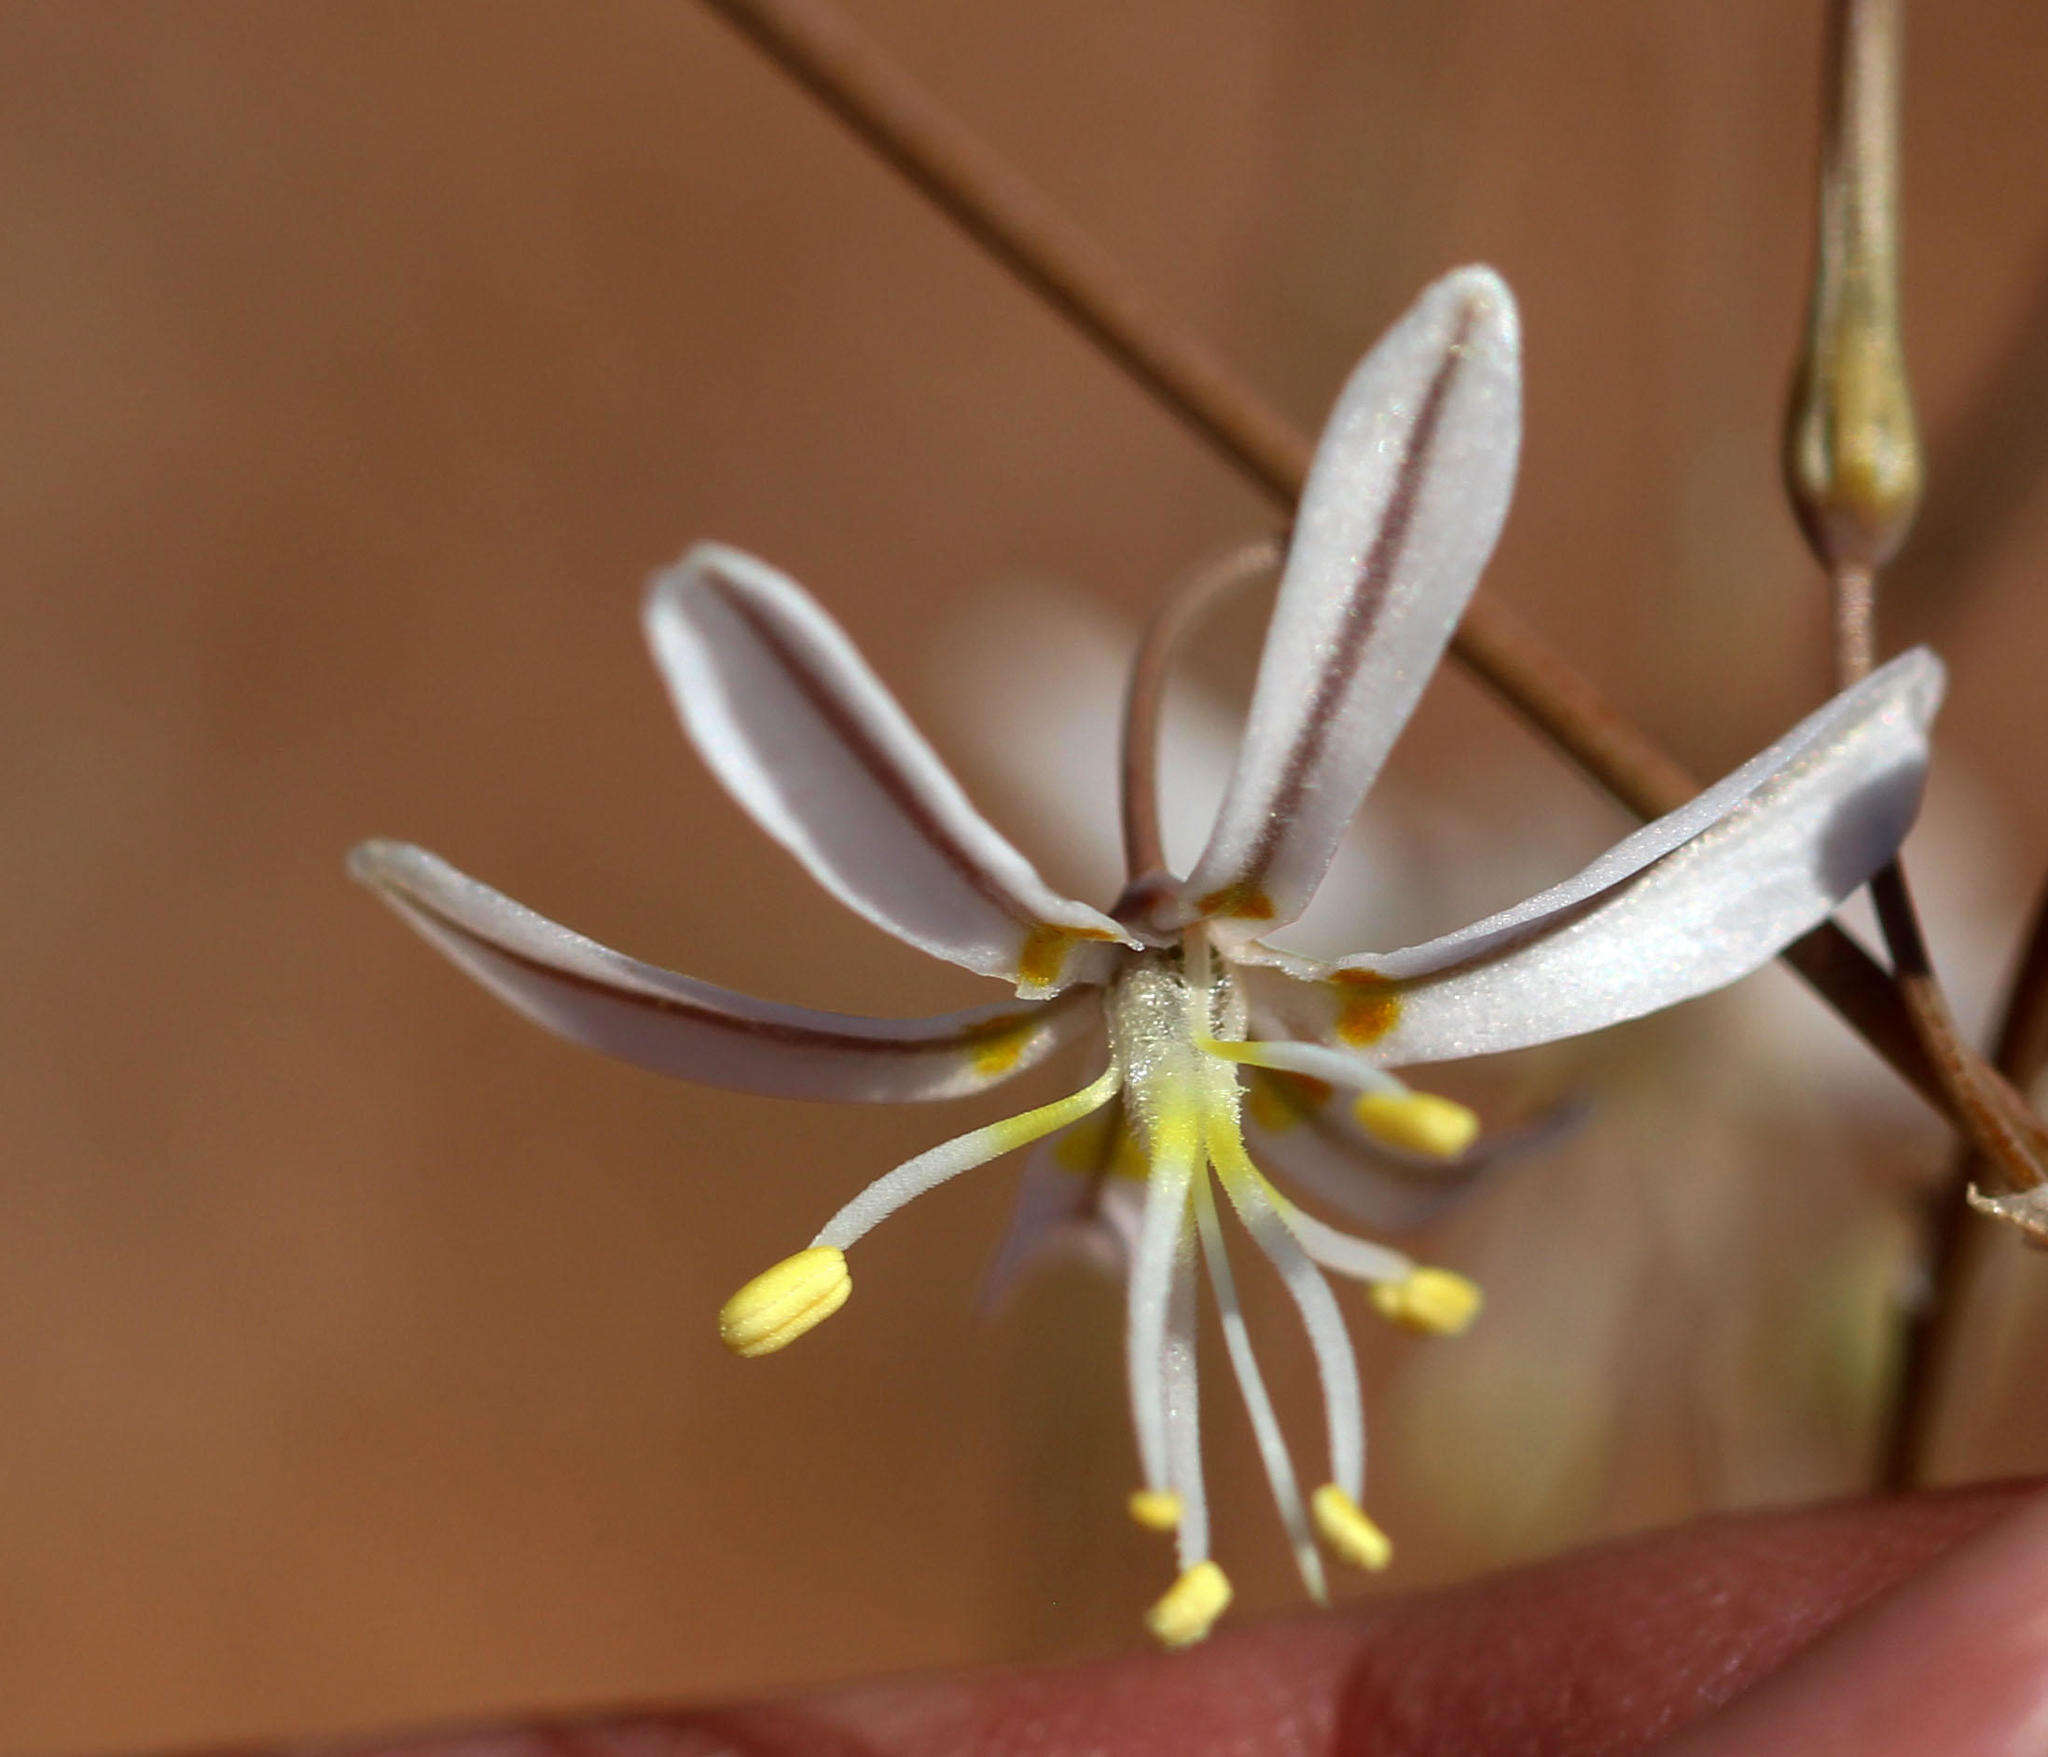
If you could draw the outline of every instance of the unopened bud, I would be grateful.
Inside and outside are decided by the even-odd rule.
[[[1870,572],[1892,557],[1910,527],[1922,486],[1922,460],[1900,335],[1898,286],[1897,156],[1898,18],[1894,0],[1845,0],[1829,46],[1828,115],[1820,183],[1818,240],[1806,342],[1794,376],[1787,418],[1784,463],[1789,494],[1810,543],[1828,570]]]

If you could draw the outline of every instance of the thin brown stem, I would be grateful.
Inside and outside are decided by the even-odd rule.
[[[1922,1045],[1926,1049],[1971,1148],[1997,1169],[1999,1187],[2016,1191],[2041,1185],[2042,1130],[2010,1085],[1992,1086],[1978,1074],[1991,1072],[1961,1037],[1931,963],[1902,866],[1894,861],[1873,877],[1870,887],[1880,926],[1894,963],[1894,976]]]
[[[1967,1224],[1971,1185],[1997,1173],[1965,1142],[1931,1201],[1927,1224],[1927,1292],[1909,1317],[1902,1340],[1897,1389],[1880,1445],[1879,1476],[1883,1487],[1902,1492],[1926,1481],[1939,1414],[1953,1379],[1966,1297],[1986,1233]],[[2048,888],[2037,902],[2026,942],[1997,1031],[1992,1062],[2000,1072],[2023,1088],[2048,1065]]]
[[[1196,568],[1166,597],[1144,631],[1128,677],[1121,730],[1120,801],[1127,879],[1134,882],[1166,870],[1160,817],[1158,780],[1162,717],[1171,665],[1184,638],[1222,602],[1276,568],[1284,551],[1280,538],[1268,536],[1250,540]]]
[[[1190,331],[1162,313],[1085,233],[858,31],[828,0],[705,0],[718,11],[1169,410],[1283,505],[1292,506],[1306,476],[1312,444]],[[1473,598],[1452,650],[1514,707],[1632,810],[1649,817],[1675,808],[1698,790],[1690,775],[1488,592]],[[1785,956],[1869,1043],[1938,1109],[1955,1114],[1900,997],[1879,965],[1830,923],[1788,948]]]
[[[1870,888],[1880,928],[1893,968],[1893,980],[1912,1027],[1947,1101],[1945,1108],[1957,1120],[1973,1152],[1998,1167],[2002,1186],[2023,1189],[2042,1182],[2042,1133],[2016,1095],[1990,1085],[1982,1060],[1962,1037],[1933,965],[1902,863],[1894,859],[1870,880]],[[1874,576],[1871,568],[1851,563],[1836,568],[1834,582],[1837,686],[1845,689],[1869,675],[1875,651]]]

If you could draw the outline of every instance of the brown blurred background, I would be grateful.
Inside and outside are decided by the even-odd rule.
[[[0,649],[6,1052],[0,1059],[0,1742],[37,1752],[347,1728],[528,1705],[731,1695],[889,1668],[1094,1652],[1129,1643],[1165,1564],[1118,1511],[1130,1477],[1114,1291],[1057,1271],[989,1326],[968,1317],[1012,1176],[997,1168],[919,1206],[863,1247],[862,1297],[804,1348],[746,1367],[716,1346],[715,1304],[873,1174],[955,1127],[963,1112],[818,1110],[669,1084],[556,1045],[469,987],[342,877],[342,850],[367,832],[410,836],[608,942],[744,990],[853,1010],[916,1012],[983,997],[826,902],[727,802],[677,737],[634,626],[640,580],[702,534],[751,545],[811,583],[1055,877],[1086,864],[1032,809],[1021,776],[1044,741],[1009,696],[1083,676],[1080,659],[974,669],[960,651],[1072,605],[1127,628],[1170,574],[1270,516],[1248,492],[688,0],[577,7],[437,0],[430,5],[12,4],[0,11],[0,301],[7,637]],[[1491,581],[1703,773],[1730,765],[1816,700],[1826,674],[1820,599],[1776,490],[1775,431],[1807,261],[1817,6],[1044,0],[1033,7],[857,0],[856,14],[1304,421],[1423,280],[1467,258],[1502,267],[1525,305],[1530,413],[1522,489]],[[1493,1303],[1466,1343],[1430,1347],[1365,1328],[1379,1514],[1400,1540],[1399,1588],[1700,1508],[1854,1487],[1906,1262],[1900,1195],[1939,1164],[1940,1136],[1790,980],[1774,973],[1683,1014],[1461,1078],[1504,1117],[1568,1089],[1600,1100],[1584,1133],[1435,1226],[1417,1248],[1481,1275]],[[1923,532],[1897,576],[1887,634],[1940,643],[1956,680],[1920,863],[1942,953],[1978,1006],[2048,845],[2043,362],[2030,356],[2048,240],[2039,128],[2048,10],[1967,0],[1917,18],[1908,46],[1908,336],[1935,469]],[[1570,869],[1620,822],[1463,678],[1435,688],[1379,807],[1411,863],[1355,943],[1434,929]],[[2024,1397],[2048,1299],[2001,1250],[1976,1382],[1950,1429],[1949,1474],[2041,1465],[2048,1419]],[[1222,1552],[1251,1611],[1294,1596],[1241,1421],[1219,1375],[1210,1399]],[[1318,1443],[1307,1361],[1277,1311],[1264,1350],[1302,1445]],[[1098,831],[1107,796],[1099,766],[1071,784]]]

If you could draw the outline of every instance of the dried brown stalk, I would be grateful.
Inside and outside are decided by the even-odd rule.
[[[1901,1492],[1926,1482],[1939,1415],[1954,1377],[1965,1298],[1986,1233],[1968,1225],[1970,1195],[1980,1180],[1994,1179],[1997,1170],[1965,1146],[1960,1149],[1928,1217],[1928,1292],[1909,1317],[1902,1339],[1898,1394],[1889,1415],[1879,1451],[1879,1481],[1886,1488]],[[1998,1030],[1993,1057],[1996,1068],[2023,1089],[2048,1065],[2048,890],[2037,904]]]

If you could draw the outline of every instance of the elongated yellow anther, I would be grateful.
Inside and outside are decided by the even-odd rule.
[[[1170,1490],[1141,1489],[1132,1493],[1127,1504],[1130,1515],[1136,1523],[1152,1530],[1166,1532],[1176,1529],[1185,1510],[1180,1494]]]
[[[1419,1266],[1401,1280],[1376,1283],[1370,1290],[1371,1301],[1382,1316],[1409,1329],[1437,1335],[1461,1334],[1476,1317],[1483,1303],[1482,1291],[1469,1279],[1452,1271]]]
[[[1186,1570],[1148,1612],[1145,1619],[1148,1629],[1166,1648],[1182,1648],[1202,1640],[1231,1601],[1232,1589],[1222,1569],[1212,1560],[1205,1560]]]
[[[1467,1107],[1435,1094],[1368,1092],[1354,1101],[1353,1112],[1361,1127],[1391,1146],[1432,1157],[1454,1159],[1469,1149],[1481,1130],[1478,1116]]]
[[[1341,1488],[1331,1482],[1316,1490],[1311,1499],[1311,1512],[1320,1535],[1336,1557],[1357,1568],[1374,1572],[1384,1569],[1391,1562],[1392,1546],[1386,1535]]]
[[[783,1260],[748,1282],[723,1305],[718,1318],[721,1340],[736,1354],[750,1358],[778,1351],[836,1312],[850,1295],[851,1279],[843,1252],[831,1246],[814,1246]]]

